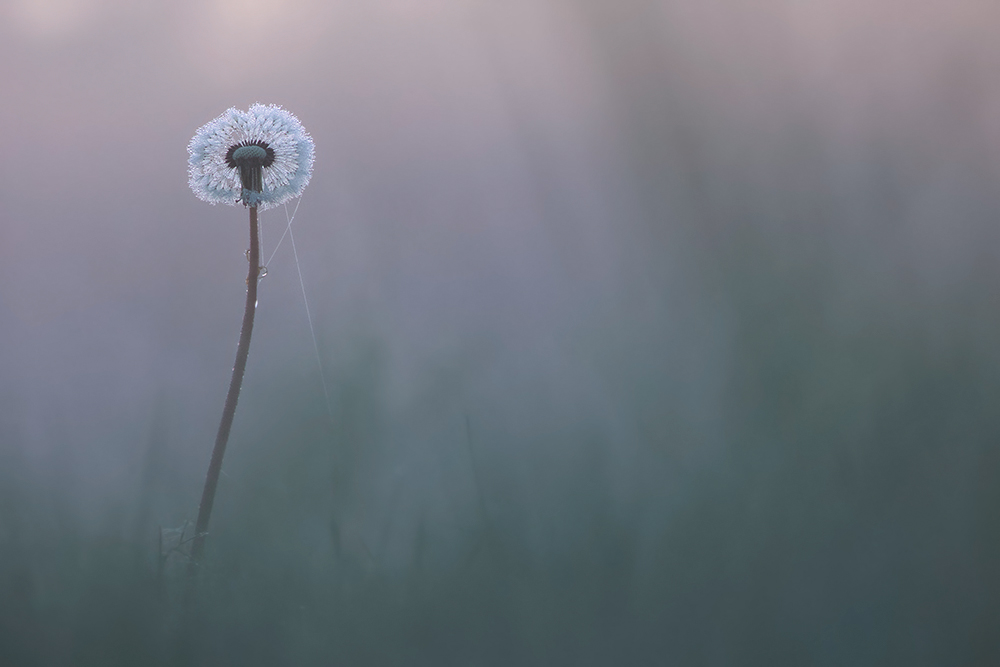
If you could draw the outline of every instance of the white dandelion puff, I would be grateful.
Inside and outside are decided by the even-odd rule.
[[[247,111],[232,108],[200,128],[189,143],[189,185],[197,197],[212,204],[221,203],[232,205],[239,203],[264,210],[277,206],[301,194],[310,179],[314,158],[314,143],[296,117],[278,105],[253,104]]]

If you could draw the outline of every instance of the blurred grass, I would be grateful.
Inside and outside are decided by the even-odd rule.
[[[381,444],[377,360],[371,357],[340,382],[342,411],[332,425],[316,392],[296,392],[293,378],[273,390],[284,402],[269,401],[271,417],[253,418],[268,426],[232,463],[215,526],[196,624],[180,661],[176,572],[158,590],[151,532],[137,542],[125,520],[110,519],[102,534],[88,534],[74,522],[71,498],[26,482],[12,458],[1,474],[0,655],[11,665],[260,664],[595,664],[986,664],[996,658],[998,530],[997,452],[1000,369],[956,314],[933,308],[904,317],[874,318],[850,334],[820,323],[823,300],[809,274],[776,276],[770,261],[732,275],[739,327],[722,410],[728,451],[724,464],[701,470],[669,512],[622,517],[600,471],[614,444],[594,439],[558,478],[571,510],[557,516],[574,529],[556,531],[540,550],[521,524],[496,518],[524,499],[514,495],[491,496],[493,469],[481,469],[482,508],[471,494],[457,494],[472,525],[422,520],[408,539],[408,565],[391,555],[392,543],[370,539],[381,527],[349,536],[338,513],[352,502],[357,474]],[[957,320],[944,337],[919,327],[941,316]],[[445,558],[433,544],[444,537],[457,553]],[[773,285],[795,278],[794,294],[783,294]],[[975,326],[995,328],[994,314]]]

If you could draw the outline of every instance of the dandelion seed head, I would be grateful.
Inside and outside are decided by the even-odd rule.
[[[189,185],[197,197],[212,204],[221,203],[232,205],[239,203],[264,209],[272,208],[300,195],[310,179],[314,158],[314,143],[296,117],[277,105],[254,104],[247,111],[231,108],[199,129],[189,144]],[[241,164],[261,168],[260,191],[246,188],[241,177]]]

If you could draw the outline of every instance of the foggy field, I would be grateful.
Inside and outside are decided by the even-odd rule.
[[[830,665],[1000,665],[1000,41],[1000,8],[975,0],[757,0],[417,0],[133,3],[122,0],[14,0],[0,10],[0,353],[0,666],[263,665]],[[233,363],[246,285],[246,209],[201,203],[186,186],[186,146],[196,130],[226,108],[276,102],[295,114],[316,142],[316,168],[294,215],[297,266],[289,238],[277,245],[296,205],[261,212],[262,258],[255,329],[193,606],[182,604],[189,539]]]

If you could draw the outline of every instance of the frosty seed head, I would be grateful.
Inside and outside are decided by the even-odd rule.
[[[255,104],[245,111],[232,108],[199,129],[189,144],[189,185],[197,197],[210,203],[242,204],[267,209],[300,195],[310,179],[314,156],[314,143],[295,116],[276,105]]]

